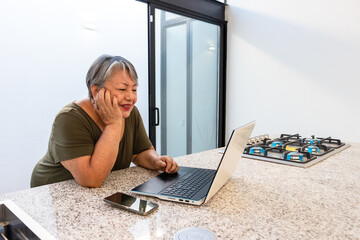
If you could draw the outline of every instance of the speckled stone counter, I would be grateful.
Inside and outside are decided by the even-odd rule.
[[[81,187],[72,180],[17,192],[0,195],[0,200],[9,199],[13,201],[55,237],[59,239],[171,239],[178,230],[190,227],[200,227],[210,230],[220,239],[360,239],[360,143],[353,143],[351,147],[311,167],[306,169],[242,158],[233,176],[228,182],[211,200],[206,206],[192,206],[145,197],[140,197],[158,203],[160,208],[148,216],[142,216],[111,207],[103,201],[103,198],[118,191],[127,193],[135,187],[158,173],[138,167],[113,172],[101,188],[93,189]],[[175,158],[180,165],[212,168],[216,168],[221,156],[216,149],[206,152]]]

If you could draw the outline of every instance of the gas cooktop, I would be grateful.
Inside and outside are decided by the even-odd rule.
[[[279,138],[271,139],[267,134],[250,138],[247,145],[244,150],[243,157],[260,160],[283,164],[306,168],[315,164],[349,147],[351,145],[343,143],[341,140],[329,137],[325,138],[321,138],[313,136],[306,138],[302,137],[298,134],[281,134]]]

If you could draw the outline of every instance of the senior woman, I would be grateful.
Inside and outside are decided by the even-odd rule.
[[[36,165],[31,176],[31,187],[39,186],[71,179],[75,179],[80,185],[88,187],[100,187],[111,171],[129,167],[131,162],[139,166],[154,170],[164,171],[168,173],[174,173],[178,171],[179,167],[175,161],[169,156],[159,156],[153,147],[147,135],[139,112],[135,105],[137,98],[138,77],[135,69],[129,61],[119,56],[101,55],[92,65],[88,71],[86,78],[86,82],[88,89],[89,97],[68,104],[58,113],[54,121],[47,152],[43,158]]]

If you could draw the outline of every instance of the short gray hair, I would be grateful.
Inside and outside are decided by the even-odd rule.
[[[113,75],[115,71],[120,70],[126,70],[135,84],[138,84],[138,76],[136,71],[134,67],[131,62],[124,58],[120,56],[113,56],[105,54],[97,58],[91,66],[88,71],[86,77],[86,83],[88,88],[88,92],[90,99],[94,99],[91,92],[91,86],[95,85],[99,87],[99,88],[103,88],[107,80]]]

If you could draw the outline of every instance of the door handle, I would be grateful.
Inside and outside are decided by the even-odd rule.
[[[159,113],[159,108],[155,107],[154,109],[156,113],[155,126],[159,126],[160,122]]]

